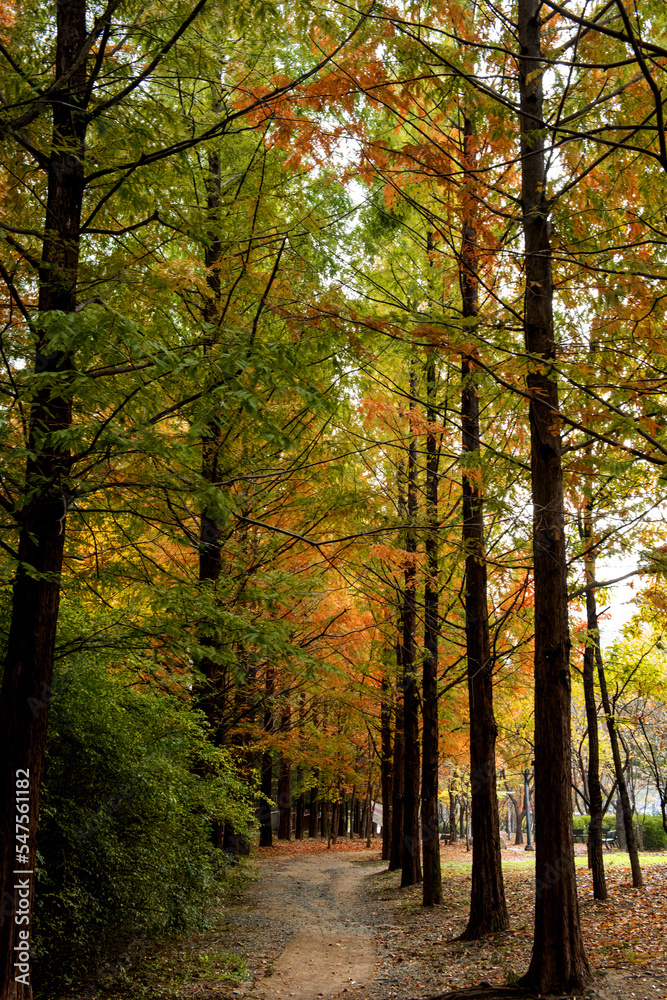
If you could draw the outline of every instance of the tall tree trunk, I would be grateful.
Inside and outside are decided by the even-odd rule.
[[[337,840],[339,835],[339,820],[340,802],[337,800],[333,803],[331,817],[331,839],[334,845],[337,844]]]
[[[450,839],[450,844],[456,843],[458,839],[456,821],[456,811],[457,797],[454,793],[450,784],[449,795],[449,817]]]
[[[11,624],[0,697],[0,828],[2,832],[2,868],[0,890],[3,918],[0,928],[0,997],[4,1000],[31,998],[30,973],[14,967],[19,930],[32,932],[38,823],[63,562],[71,458],[69,450],[53,438],[71,426],[74,361],[70,353],[50,346],[50,334],[44,331],[40,319],[50,312],[74,313],[76,305],[84,179],[86,61],[73,69],[86,37],[86,0],[57,4],[56,79],[72,71],[67,83],[51,95],[53,126],[48,171],[43,245],[39,281],[36,352],[34,370],[43,379],[31,398],[23,501],[15,515],[20,526],[17,569],[13,588]],[[18,843],[14,837],[17,792],[29,793],[27,853],[16,854]],[[29,922],[16,923],[17,908],[29,914]]]
[[[376,800],[376,795],[375,790],[370,779],[369,780],[368,789],[369,801],[368,822],[366,834],[366,847],[370,849],[372,839],[374,835],[374,812]]]
[[[391,818],[392,823],[391,842],[391,849],[388,870],[393,871],[402,868],[403,840],[403,827],[404,811],[403,807],[404,783],[404,748],[402,678],[402,644],[399,640],[396,647],[398,684],[395,693],[394,724],[394,747]]]
[[[442,878],[441,874],[438,817],[438,773],[439,769],[437,672],[438,666],[438,478],[438,449],[436,435],[433,429],[436,421],[436,394],[437,376],[434,356],[428,358],[426,375],[427,389],[427,421],[430,426],[427,436],[426,479],[426,509],[428,528],[425,541],[426,559],[426,577],[424,593],[424,655],[422,677],[422,703],[423,719],[422,752],[421,820],[423,863],[423,905],[430,906],[442,903]]]
[[[501,859],[495,752],[497,732],[493,703],[493,666],[490,647],[487,594],[487,574],[484,539],[484,512],[479,458],[480,446],[479,398],[476,386],[474,353],[462,358],[462,391],[461,400],[462,450],[467,463],[471,460],[471,474],[462,477],[463,517],[462,539],[465,556],[465,593],[467,668],[470,726],[471,818],[473,832],[472,886],[469,921],[460,939],[471,940],[492,932],[509,929],[509,918],[504,893]],[[470,196],[464,200],[460,283],[464,318],[475,321],[478,314],[478,255],[473,202]],[[464,161],[468,172],[475,166],[474,133],[468,117],[464,121]]]
[[[209,152],[206,179],[208,228],[204,253],[207,287],[203,308],[204,321],[211,327],[217,327],[220,320],[220,301],[221,289],[218,271],[221,253],[219,234],[219,213],[221,193],[221,167],[217,153]],[[198,706],[204,713],[210,726],[213,740],[219,744],[222,736],[221,721],[227,718],[227,681],[225,669],[220,666],[216,653],[220,646],[217,630],[213,627],[205,630],[201,637],[201,645],[211,652],[204,655],[198,665],[205,680],[197,686],[196,694]],[[222,544],[220,527],[215,509],[205,503],[200,516],[199,554],[199,582],[215,589],[220,577]],[[201,475],[206,484],[212,487],[218,481],[219,427],[215,413],[203,425],[201,443]],[[214,824],[214,843],[234,854],[234,831],[216,820]]]
[[[546,166],[544,148],[540,0],[518,0],[522,204],[525,257],[524,331],[526,351],[534,359],[527,377],[530,405],[535,621],[535,778],[536,872],[535,928],[531,961],[523,983],[545,994],[584,988],[593,977],[581,933],[577,893],[572,829],[569,635],[566,555],[560,430],[556,416],[559,407],[557,382],[550,364],[555,357],[553,318],[553,291]]]
[[[297,782],[300,788],[296,803],[295,840],[303,840],[304,830],[305,804],[305,794],[301,786],[303,775],[300,768],[297,773]]]
[[[391,689],[388,677],[383,672],[381,684],[381,779],[382,801],[382,859],[389,861],[391,850],[391,824],[392,774],[391,702]]]
[[[511,793],[506,780],[505,781],[505,788],[514,813],[515,841],[515,846],[519,845],[523,845],[522,824],[523,817],[525,814],[525,804],[522,810],[519,799]]]
[[[291,837],[292,806],[291,799],[291,767],[289,759],[283,751],[280,755],[280,765],[278,791],[279,821],[278,839],[290,841]],[[281,729],[285,732],[289,730],[291,718],[291,706],[286,704],[282,714]]]
[[[310,806],[309,823],[309,827],[308,832],[309,838],[314,838],[317,834],[317,787],[313,786],[310,790],[310,797],[309,802]]]
[[[594,592],[593,593],[593,609],[595,614],[596,628],[594,643],[594,649],[603,706],[605,714],[612,752],[615,773],[622,812],[626,844],[630,859],[633,884],[633,888],[641,888],[643,884],[643,878],[639,859],[636,834],[632,816],[632,808],[622,761],[614,714],[609,697],[599,639],[599,630],[597,626],[597,611]]]
[[[416,558],[417,544],[416,533],[411,527],[406,530],[405,553],[406,562],[404,578],[402,654],[404,730],[404,782],[403,797],[404,817],[403,821],[402,886],[409,886],[421,881],[419,830],[419,773],[420,769],[419,738],[419,701],[415,670],[416,598]],[[410,440],[408,452],[407,497],[408,524],[414,525],[417,514],[417,446],[413,415],[415,408],[416,380],[415,367],[412,361],[410,375]]]
[[[595,646],[598,634],[596,602],[594,590],[587,590],[586,595],[588,633],[583,662],[583,681],[587,722],[589,751],[588,772],[588,794],[590,806],[590,824],[588,836],[588,853],[589,865],[592,869],[594,898],[603,900],[607,898],[607,893],[603,854],[602,830],[603,805],[599,769],[599,736],[594,674]],[[585,509],[583,539],[586,550],[584,558],[587,585],[595,581],[595,558],[593,544],[592,500],[588,498]]]
[[[263,798],[260,803],[260,835],[259,842],[260,846],[272,846],[271,802],[265,800],[272,799],[273,757],[269,750],[265,750],[262,756],[261,787]],[[274,671],[272,667],[267,666],[265,684],[265,699],[264,730],[267,734],[272,731],[274,726],[274,719],[272,701],[275,686]]]

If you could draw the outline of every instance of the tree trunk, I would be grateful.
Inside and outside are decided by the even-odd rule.
[[[53,436],[71,427],[73,359],[68,352],[51,348],[48,332],[43,331],[39,318],[56,310],[70,315],[76,309],[81,215],[84,187],[85,119],[81,111],[86,91],[86,63],[83,59],[64,86],[51,96],[53,127],[48,171],[43,245],[39,281],[35,370],[49,384],[35,387],[30,406],[25,479],[16,517],[20,527],[17,568],[13,589],[11,623],[0,697],[0,757],[2,772],[0,795],[0,827],[3,839],[0,896],[3,918],[0,928],[0,996],[5,1000],[28,1000],[33,996],[28,972],[14,968],[19,929],[32,935],[38,824],[59,605],[71,463],[69,448],[53,441]],[[57,4],[56,79],[72,70],[86,37],[86,0]],[[16,795],[28,791],[27,853],[16,854],[18,843],[10,833],[15,829]],[[16,907],[29,914],[29,923],[15,921]]]
[[[604,665],[600,648],[598,631],[596,637],[594,649],[603,706],[605,714],[612,752],[615,773],[622,812],[626,846],[629,854],[634,888],[641,888],[643,884],[643,878],[639,858],[631,805],[620,752],[619,740],[607,687]],[[595,607],[596,624],[597,626],[597,612]]]
[[[304,830],[305,804],[305,793],[301,790],[297,798],[296,807],[295,834],[295,840],[303,840]],[[300,785],[302,777],[301,773],[299,771],[297,779]]]
[[[471,473],[462,477],[463,522],[462,537],[465,559],[465,593],[467,668],[470,726],[471,819],[473,830],[472,886],[469,921],[460,939],[472,940],[489,933],[509,929],[509,917],[505,900],[500,849],[500,835],[496,777],[496,748],[497,728],[493,705],[493,665],[491,657],[488,614],[482,486],[479,461],[480,443],[479,398],[476,386],[474,354],[467,354],[462,359],[462,391],[461,400],[462,450]],[[474,204],[469,197],[464,202],[460,281],[464,318],[475,320],[478,313],[478,259]],[[471,123],[466,116],[464,120],[464,162],[468,171],[474,166],[474,135]]]
[[[553,292],[544,143],[540,0],[518,0],[518,27],[521,53],[519,63],[522,199],[525,264],[524,328],[526,351],[534,359],[527,377],[530,405],[535,623],[535,771],[536,883],[535,924],[532,959],[523,983],[543,993],[582,989],[593,979],[581,932],[574,860],[571,790],[570,680],[567,576],[560,430],[556,416],[559,406],[557,382],[549,364],[555,357],[553,318]]]
[[[374,812],[377,799],[375,790],[369,781],[369,820],[366,841],[366,847],[370,849],[372,839],[374,836]]]
[[[290,762],[285,753],[280,754],[280,765],[278,791],[279,823],[278,839],[290,841],[291,837],[292,806],[291,801],[291,769]],[[289,729],[291,714],[291,707],[287,704],[283,711],[281,729],[285,731]]]
[[[438,661],[438,452],[436,436],[432,428],[427,435],[426,482],[426,510],[429,529],[425,542],[427,570],[424,593],[424,654],[422,676],[422,704],[423,720],[422,753],[421,819],[423,864],[423,906],[430,906],[442,903],[442,878],[441,874],[438,817],[438,773],[439,769],[437,672]],[[433,427],[436,421],[436,392],[437,376],[434,357],[430,356],[427,363],[427,422]]]
[[[415,669],[416,601],[416,561],[417,541],[415,531],[409,528],[406,532],[403,610],[402,659],[403,675],[404,750],[403,829],[402,876],[401,885],[405,887],[421,881],[419,830],[419,774],[420,770],[419,735],[419,698],[417,689]],[[411,362],[410,379],[410,440],[408,453],[407,502],[408,524],[414,525],[417,513],[417,444],[412,415],[415,408],[416,378],[413,361]]]
[[[382,679],[381,712],[381,783],[383,816],[382,823],[382,859],[388,861],[391,853],[391,824],[392,776],[391,704],[390,685],[387,676],[383,673]]]
[[[331,839],[334,845],[337,843],[339,832],[339,819],[340,803],[338,800],[333,803],[331,817]]]
[[[220,283],[218,269],[221,253],[219,234],[219,212],[221,192],[221,174],[220,161],[216,152],[212,151],[208,156],[206,181],[208,230],[204,255],[207,288],[203,309],[204,321],[212,327],[217,327],[220,317]],[[201,645],[210,650],[210,655],[204,655],[198,666],[205,679],[196,689],[197,705],[204,713],[210,726],[213,741],[219,745],[221,738],[221,721],[227,717],[225,701],[227,693],[226,670],[221,667],[215,654],[220,646],[216,628],[202,629]],[[206,504],[201,511],[199,543],[199,580],[201,584],[216,587],[221,571],[221,532],[215,510]],[[219,428],[215,413],[204,424],[201,441],[201,478],[212,487],[218,482]],[[216,819],[213,824],[215,844],[234,854],[235,839],[233,830],[226,829]],[[269,830],[269,844],[272,836]],[[266,829],[263,835],[267,839]]]
[[[450,787],[449,794],[449,816],[450,838],[450,844],[454,844],[457,840],[456,811],[457,798]]]
[[[623,806],[619,795],[616,799],[614,804],[615,812],[615,821],[617,838],[620,850],[627,851],[627,842],[625,834],[625,827],[623,810]]]
[[[369,799],[368,792],[364,799],[361,817],[360,832],[359,830],[360,839],[364,839],[366,835],[368,821]]]
[[[594,899],[607,899],[606,879],[604,867],[602,833],[603,806],[599,770],[599,737],[594,675],[594,647],[599,638],[595,592],[589,589],[586,593],[587,621],[588,633],[583,662],[583,680],[588,732],[589,755],[587,780],[590,814],[590,824],[588,836],[588,860],[593,876]],[[583,540],[587,550],[584,557],[587,584],[595,580],[595,559],[593,548],[592,502],[589,497],[585,507]]]
[[[510,795],[510,801],[511,801],[514,813],[515,837],[515,846],[519,846],[523,845],[522,821],[526,811],[520,807],[519,802],[514,796]]]
[[[262,795],[267,798],[260,801],[260,827],[259,846],[272,846],[271,805],[266,799],[272,799],[273,758],[269,751],[264,751],[262,758],[261,783]]]
[[[388,870],[393,871],[402,867],[403,842],[403,818],[404,752],[402,682],[396,687],[394,718],[395,722],[391,818],[392,822],[391,843],[391,849]],[[402,642],[397,642],[397,668],[398,676],[402,681]]]
[[[317,787],[313,786],[310,790],[310,803],[309,826],[308,834],[310,839],[316,837],[317,833]]]
[[[271,800],[273,796],[273,756],[269,750],[265,750],[262,757],[261,786],[261,791],[264,798],[260,802],[260,829],[259,846],[272,846],[272,833],[271,818],[272,804],[265,799]],[[268,665],[266,669],[265,689],[264,732],[269,733],[274,729],[274,719],[272,701],[275,686],[274,669]]]

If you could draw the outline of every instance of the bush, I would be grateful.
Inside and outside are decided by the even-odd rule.
[[[573,815],[573,829],[578,830],[588,830],[590,827],[590,815]],[[615,829],[615,817],[614,813],[608,811],[602,819],[602,825],[603,829],[608,830]]]
[[[42,980],[87,969],[121,950],[129,939],[201,925],[204,912],[219,889],[225,856],[213,846],[212,819],[233,821],[238,830],[244,827],[250,815],[246,791],[228,754],[210,746],[203,717],[185,699],[136,687],[136,677],[95,657],[63,666],[55,679],[55,695],[51,708],[39,838],[40,857],[36,903],[36,972]]]
[[[661,816],[645,816],[643,823],[643,839],[644,849],[652,851],[663,850],[667,848],[667,834],[663,827]]]

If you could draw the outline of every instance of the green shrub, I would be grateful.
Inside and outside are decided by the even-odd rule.
[[[590,826],[590,815],[575,815],[573,817],[573,829],[578,830],[588,830]],[[608,830],[615,828],[615,814],[609,812],[602,818],[602,825],[603,829]]]
[[[36,899],[36,972],[42,981],[89,968],[124,948],[127,940],[200,925],[205,910],[220,887],[225,856],[213,846],[212,819],[231,821],[241,830],[249,818],[248,794],[228,754],[210,746],[203,717],[185,699],[136,687],[136,676],[94,657],[61,667],[54,683],[56,693],[51,708],[39,838],[40,863]]]
[[[644,849],[652,851],[667,849],[667,834],[663,827],[661,816],[657,816],[645,816],[643,824],[643,841]]]

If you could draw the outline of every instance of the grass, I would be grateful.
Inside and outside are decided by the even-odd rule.
[[[443,852],[443,856],[441,864],[443,875],[462,875],[470,872],[472,864],[472,852],[456,860],[448,860]],[[535,864],[535,852],[517,852],[516,858],[504,855],[502,859],[503,868],[510,869],[514,871],[529,870],[533,869]],[[630,868],[630,861],[627,852],[604,850],[604,866]],[[642,867],[650,865],[667,863],[667,851],[660,852],[640,852],[639,858]],[[587,858],[585,854],[575,856],[575,867],[580,868],[587,868]]]

